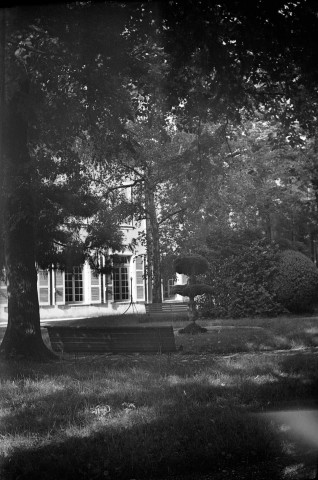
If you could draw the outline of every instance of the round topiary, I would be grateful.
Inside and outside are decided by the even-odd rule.
[[[193,298],[199,295],[207,294],[211,294],[213,293],[213,289],[210,285],[204,284],[187,284],[183,290],[183,295],[188,297]]]
[[[172,293],[193,298],[198,295],[208,294],[212,294],[213,293],[213,289],[210,285],[204,284],[187,284],[183,285],[174,285],[172,288]]]
[[[190,276],[199,275],[205,273],[208,269],[209,265],[207,259],[202,256],[197,254],[195,255],[186,255],[178,257],[174,262],[175,268],[176,273],[183,274]]]
[[[273,282],[273,289],[279,302],[292,313],[303,313],[312,311],[313,305],[317,302],[318,294],[318,269],[308,257],[299,252],[291,250],[285,250],[279,254],[278,273]]]

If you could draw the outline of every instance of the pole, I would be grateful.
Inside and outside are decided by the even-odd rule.
[[[130,303],[133,304],[133,300],[132,287],[133,278],[131,276],[130,279]]]

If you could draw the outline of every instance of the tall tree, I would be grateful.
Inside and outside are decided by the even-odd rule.
[[[144,241],[147,247],[148,269],[148,276],[151,281],[152,301],[156,303],[162,303],[161,282],[161,245],[162,241],[161,226],[169,219],[179,214],[184,208],[182,197],[182,186],[176,179],[181,177],[179,163],[179,170],[174,168],[181,146],[185,146],[189,139],[169,134],[169,126],[159,124],[151,126],[146,122],[128,122],[127,131],[131,137],[134,145],[133,152],[118,155],[116,173],[120,177],[130,178],[130,185],[133,185],[133,202],[135,210],[135,218],[146,219],[147,225]],[[176,201],[175,189],[179,187],[179,202]]]
[[[60,224],[69,216],[82,218],[97,212],[97,203],[92,202],[77,145],[90,139],[102,129],[108,140],[107,154],[111,155],[117,139],[122,136],[121,119],[128,113],[125,104],[125,93],[120,83],[114,80],[120,69],[113,66],[123,54],[117,51],[108,56],[110,49],[107,37],[120,39],[123,24],[111,23],[111,15],[117,8],[110,8],[108,22],[97,42],[98,35],[87,38],[86,32],[98,11],[93,9],[88,19],[85,4],[46,7],[19,7],[5,11],[6,18],[5,79],[2,167],[3,189],[2,193],[3,213],[3,229],[6,275],[8,282],[8,325],[0,352],[7,357],[30,357],[39,359],[52,357],[44,345],[41,337],[37,286],[36,261],[41,249],[43,238],[39,233],[43,214],[49,234],[56,233]],[[49,249],[56,237],[52,235],[51,242],[44,241],[47,258],[54,248]],[[77,195],[86,199],[79,210],[74,199]],[[92,39],[90,57],[84,40]],[[100,104],[98,100],[100,95],[107,95],[106,100]],[[81,228],[76,225],[68,240]],[[94,235],[95,222],[91,228],[91,241]],[[51,209],[49,215],[44,214],[49,204]],[[64,213],[58,208],[53,205],[63,205]],[[120,7],[117,19],[121,17]],[[110,75],[107,68],[112,66]],[[113,242],[119,240],[113,236]]]
[[[24,112],[29,107],[28,102],[31,86],[27,70],[25,68],[25,54],[22,48],[15,51],[16,64],[12,58],[9,67],[13,66],[16,76],[10,90],[6,89],[4,100],[4,112],[2,164],[2,172],[4,185],[3,198],[5,203],[3,211],[4,239],[6,276],[8,281],[8,309],[9,315],[8,324],[4,339],[1,345],[1,349],[7,357],[24,355],[32,352],[41,359],[51,356],[48,350],[43,343],[40,331],[39,307],[37,293],[37,276],[35,262],[34,224],[34,205],[30,187],[33,167],[28,148],[28,139],[29,123]],[[7,13],[4,27],[10,26],[7,32],[8,43],[13,41],[13,37],[17,40],[17,30],[21,32],[24,26],[23,9],[17,9]],[[13,23],[16,29],[13,34]]]
[[[216,156],[212,151],[208,152],[212,164],[218,166],[208,180],[209,190],[196,214],[190,214],[184,220],[184,226],[174,233],[176,247],[182,251],[204,247],[206,236],[212,232],[224,232],[225,237],[231,230],[242,231],[256,231],[270,241],[274,240],[287,248],[299,249],[314,259],[313,243],[316,238],[317,223],[315,199],[312,184],[312,170],[314,162],[312,142],[304,136],[302,144],[292,145],[289,137],[282,135],[280,124],[258,117],[252,121],[246,120],[239,126],[228,126],[225,141]],[[215,248],[218,242],[217,236]]]

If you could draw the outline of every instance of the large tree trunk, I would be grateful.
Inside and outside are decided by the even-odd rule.
[[[0,231],[0,268],[2,272],[4,264],[4,235],[3,226],[4,204],[4,157],[3,150],[4,128],[4,114],[3,116],[5,101],[5,46],[6,42],[5,33],[6,11],[3,7],[0,11],[0,220],[1,224]]]
[[[162,292],[161,261],[160,238],[159,227],[155,203],[154,192],[150,185],[146,185],[145,191],[146,195],[146,203],[148,223],[147,242],[148,263],[151,267],[151,272],[147,273],[152,275],[152,303],[162,303]]]
[[[4,338],[0,347],[0,354],[6,358],[45,360],[56,357],[45,345],[41,337],[39,307],[37,288],[37,274],[35,264],[34,211],[32,192],[32,164],[28,149],[28,122],[25,116],[25,107],[29,92],[29,84],[27,78],[21,78],[16,84],[15,92],[5,110],[4,132],[2,158],[2,173],[4,177],[4,217],[3,221],[5,241],[5,266],[8,283],[8,323]]]

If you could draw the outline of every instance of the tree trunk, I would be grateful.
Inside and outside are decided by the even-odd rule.
[[[45,345],[41,336],[39,306],[37,290],[37,274],[35,264],[34,211],[32,192],[32,165],[28,150],[28,123],[24,111],[29,92],[29,84],[27,78],[21,78],[16,84],[15,93],[6,107],[5,114],[2,164],[4,177],[5,200],[4,205],[5,266],[8,285],[8,323],[4,338],[0,347],[0,354],[6,358],[44,360],[56,357]]]
[[[2,8],[0,11],[0,220],[2,228],[0,230],[0,269],[2,273],[4,265],[4,233],[3,229],[4,213],[4,154],[3,150],[4,128],[4,115],[3,115],[5,103],[5,48],[6,42],[5,33],[6,13],[6,9]]]
[[[162,293],[161,262],[160,237],[155,203],[154,192],[150,185],[146,185],[145,189],[147,214],[149,231],[147,233],[147,250],[149,262],[152,271],[147,274],[152,274],[153,283],[152,284],[152,303],[162,303]]]
[[[147,284],[147,301],[152,304],[152,293],[153,295],[152,280],[153,265],[152,256],[152,237],[150,231],[150,224],[148,216],[146,219],[146,238],[147,260],[146,268]]]

